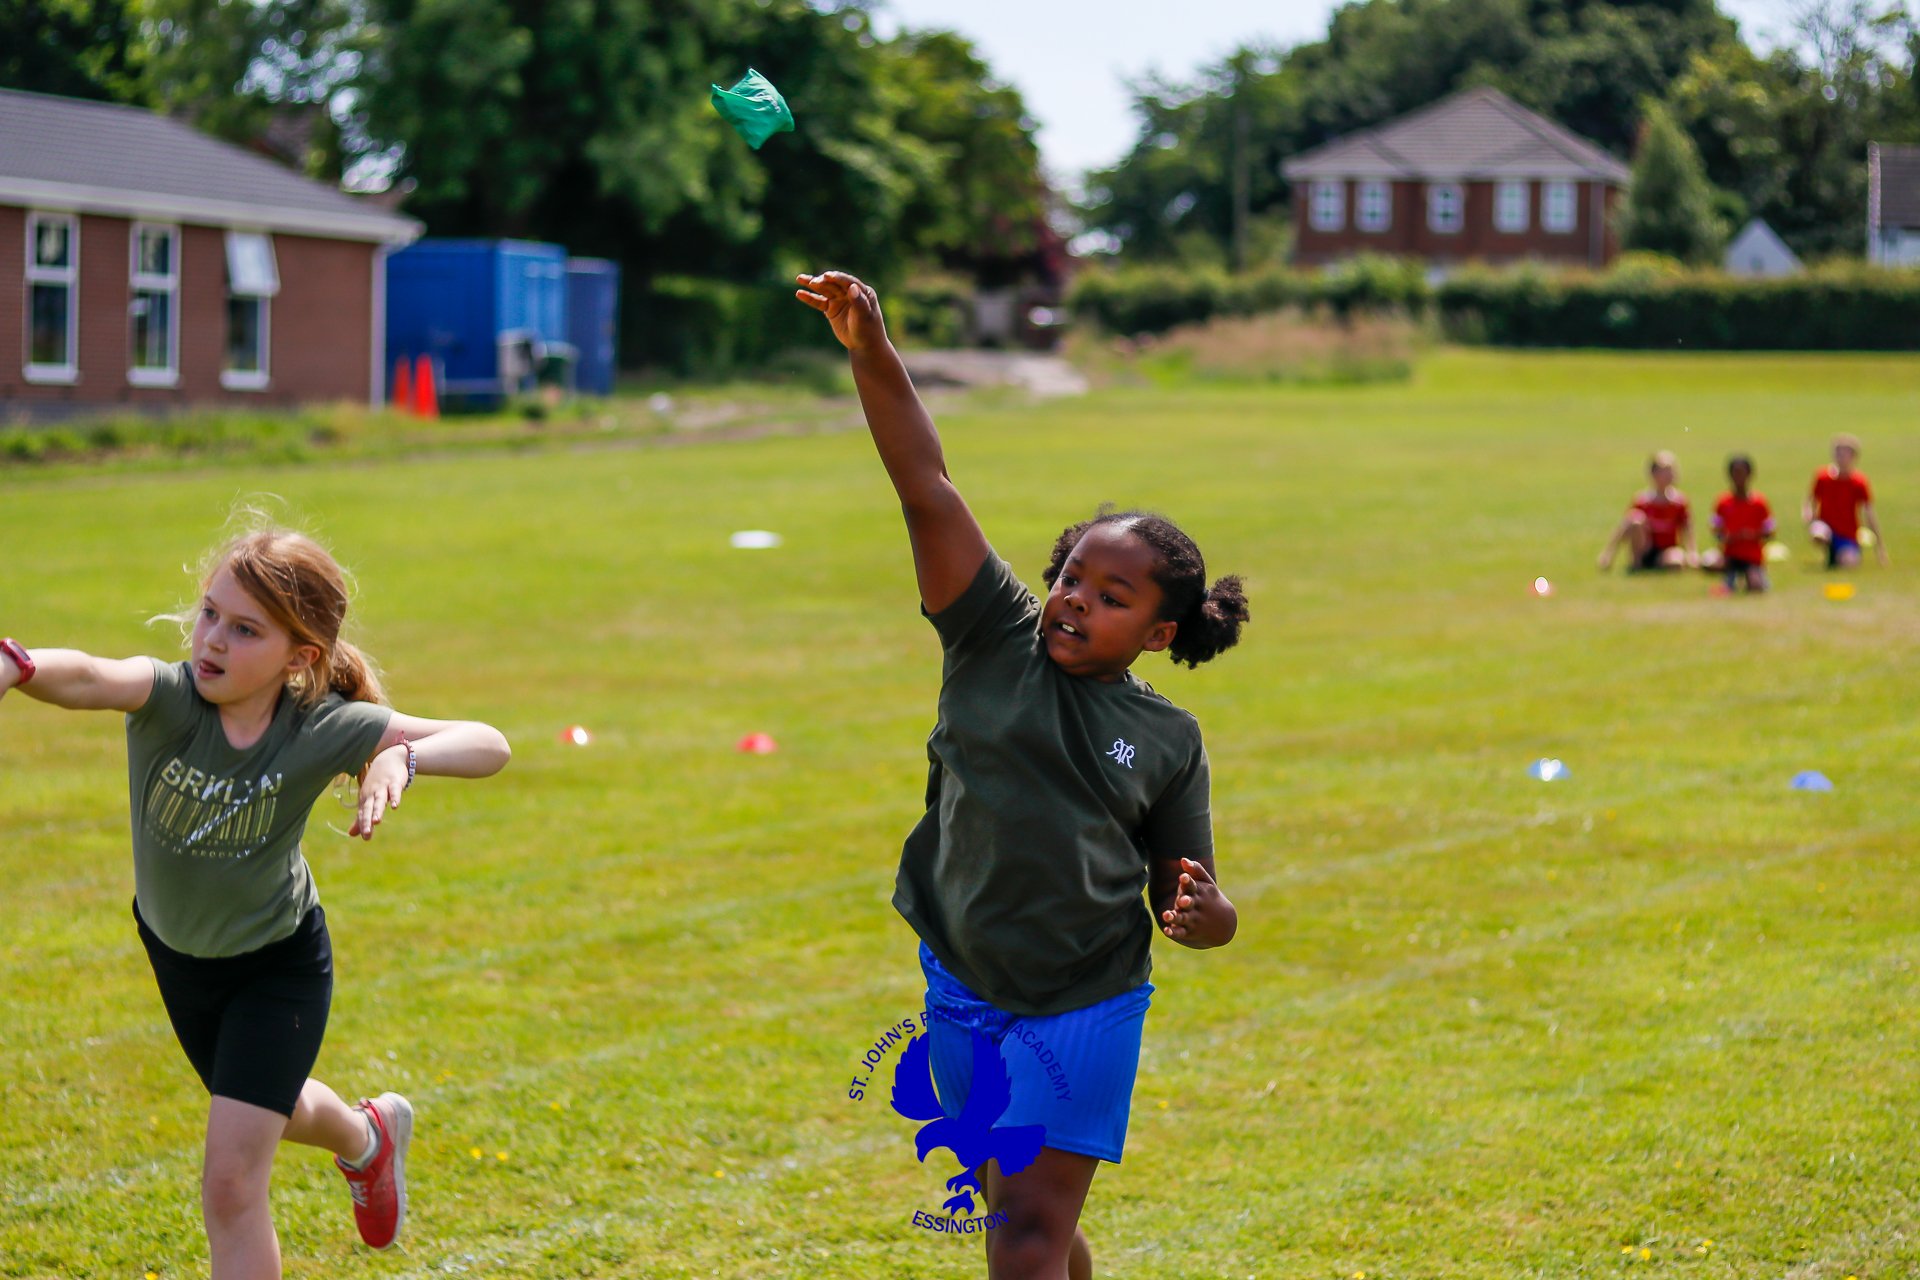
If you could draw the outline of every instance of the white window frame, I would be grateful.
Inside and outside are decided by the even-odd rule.
[[[1503,234],[1520,234],[1529,230],[1530,219],[1531,184],[1524,180],[1501,180],[1495,184],[1494,199],[1494,216],[1496,229]]]
[[[133,386],[172,388],[179,383],[179,338],[181,323],[179,296],[183,243],[178,223],[134,222],[130,229],[129,249],[128,382]],[[168,299],[167,365],[163,368],[142,368],[134,365],[132,306],[137,293],[142,291],[166,294]],[[170,238],[169,271],[165,276],[140,271],[139,246],[142,232],[163,232]]]
[[[1429,184],[1427,188],[1427,221],[1429,229],[1438,234],[1457,234],[1463,229],[1465,221],[1464,192],[1460,183],[1442,182]],[[1442,219],[1440,195],[1444,192],[1450,194],[1452,203],[1450,225]]]
[[[271,233],[229,229],[225,234],[226,254],[224,268],[226,306],[223,310],[223,322],[230,323],[232,302],[242,298],[255,302],[259,309],[258,347],[261,367],[257,370],[237,370],[227,367],[227,333],[222,333],[222,366],[220,381],[223,388],[238,391],[265,391],[271,386],[271,300],[277,295],[280,281]],[[265,241],[269,271],[267,279],[244,286],[236,286],[232,265],[237,237],[256,236]]]
[[[1356,199],[1356,225],[1360,231],[1374,233],[1390,230],[1392,223],[1393,190],[1391,181],[1367,180],[1359,183]]]
[[[1547,232],[1557,234],[1568,234],[1578,230],[1577,184],[1567,180],[1554,180],[1544,183],[1542,198],[1542,228]]]
[[[78,381],[78,333],[80,230],[78,216],[68,213],[29,211],[25,221],[25,262],[23,301],[23,374],[26,382],[38,384],[73,385]],[[68,292],[66,362],[59,365],[34,363],[32,359],[33,320],[32,297],[35,286],[64,286]],[[37,235],[40,227],[48,223],[64,223],[67,232],[68,262],[65,267],[48,267],[37,264]]]
[[[1316,180],[1309,185],[1310,224],[1315,231],[1326,232],[1337,232],[1344,229],[1346,220],[1345,203],[1345,182],[1341,180],[1328,181]]]

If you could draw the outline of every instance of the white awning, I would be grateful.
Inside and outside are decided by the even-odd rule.
[[[230,231],[226,232],[226,251],[230,293],[236,295],[262,297],[275,297],[280,286],[271,237],[265,233]]]

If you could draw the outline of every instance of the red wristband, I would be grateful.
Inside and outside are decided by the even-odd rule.
[[[12,661],[19,670],[20,674],[17,684],[22,686],[31,681],[36,672],[36,667],[26,650],[10,637],[0,639],[0,652]]]

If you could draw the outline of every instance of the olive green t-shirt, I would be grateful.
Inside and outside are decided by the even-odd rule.
[[[283,693],[267,732],[251,747],[238,751],[229,744],[216,707],[198,695],[188,662],[168,664],[155,659],[154,687],[145,706],[127,716],[130,800],[137,905],[149,928],[171,949],[197,957],[241,955],[288,937],[319,899],[300,846],[309,812],[337,775],[358,772],[372,755],[389,723],[391,708],[330,695],[305,710]]]
[[[1197,721],[1129,673],[1117,683],[1067,675],[1049,658],[1039,629],[1040,603],[999,556],[990,554],[971,585],[956,603],[931,618],[945,649],[938,721],[929,739],[927,811],[905,842],[893,903],[941,962],[975,992],[1005,1011],[1037,1017],[1079,1008],[1135,988],[1149,978],[1155,925],[1144,897],[1150,860],[1212,853],[1208,764]]]

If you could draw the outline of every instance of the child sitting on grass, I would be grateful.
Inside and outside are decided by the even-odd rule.
[[[1713,527],[1720,545],[1719,562],[1727,591],[1743,588],[1750,593],[1765,592],[1769,586],[1766,568],[1766,547],[1775,529],[1775,523],[1765,498],[1750,488],[1754,468],[1750,458],[1742,453],[1729,457],[1727,468],[1731,488],[1716,503]]]
[[[1663,450],[1653,455],[1648,466],[1652,486],[1636,495],[1598,559],[1599,570],[1609,571],[1619,547],[1625,542],[1632,549],[1628,572],[1673,570],[1698,564],[1687,498],[1675,485],[1677,467],[1674,454]]]
[[[1864,474],[1856,469],[1860,443],[1854,436],[1843,434],[1836,436],[1832,445],[1833,464],[1817,472],[1808,496],[1803,502],[1802,518],[1814,543],[1824,551],[1828,568],[1857,566],[1861,563],[1862,524],[1871,535],[1878,560],[1884,567],[1888,562],[1888,554],[1875,517],[1870,487]]]

